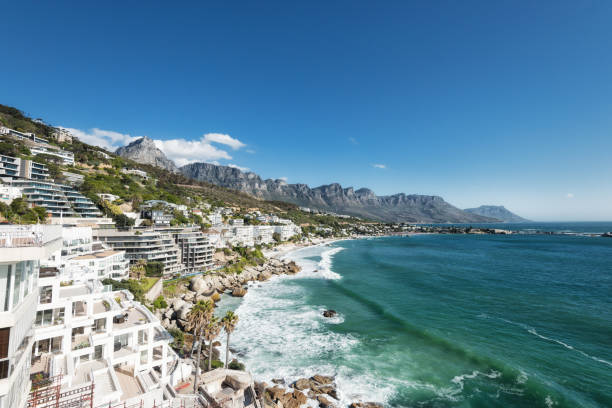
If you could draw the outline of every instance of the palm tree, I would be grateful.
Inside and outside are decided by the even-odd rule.
[[[197,393],[198,380],[198,376],[200,368],[200,363],[202,340],[202,336],[205,329],[212,317],[213,309],[213,303],[209,300],[205,301],[201,300],[196,303],[188,314],[186,326],[187,330],[191,330],[193,334],[194,343],[199,339],[198,351],[194,389],[194,393]]]
[[[207,341],[209,341],[208,366],[208,371],[211,371],[212,365],[212,360],[213,354],[212,356],[213,341],[218,335],[221,329],[221,325],[218,318],[214,316],[212,316],[204,330],[205,332],[205,337]]]
[[[229,353],[230,335],[234,330],[238,322],[238,316],[232,311],[228,311],[221,321],[223,328],[227,335],[226,349],[225,368],[229,367],[228,366]]]

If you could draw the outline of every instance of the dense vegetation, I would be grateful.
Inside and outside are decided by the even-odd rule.
[[[45,207],[37,207],[29,208],[27,202],[22,198],[17,198],[12,201],[10,205],[0,202],[0,213],[5,220],[11,223],[20,224],[34,224],[44,222],[47,215]]]

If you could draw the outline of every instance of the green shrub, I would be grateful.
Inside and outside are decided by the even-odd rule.
[[[156,309],[164,309],[168,307],[168,305],[166,301],[163,296],[160,295],[155,299],[153,303],[153,307]]]
[[[239,362],[235,359],[234,359],[228,364],[228,368],[230,369],[244,371],[245,369],[245,365]]]

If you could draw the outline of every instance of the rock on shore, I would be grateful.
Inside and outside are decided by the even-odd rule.
[[[293,261],[282,261],[271,257],[263,265],[247,267],[239,274],[230,274],[212,273],[204,276],[199,275],[191,279],[186,292],[176,297],[167,300],[168,305],[166,309],[157,310],[156,314],[165,328],[177,328],[185,330],[186,319],[194,303],[200,300],[211,300],[215,302],[220,299],[219,293],[231,292],[233,296],[241,297],[246,295],[245,285],[250,281],[265,281],[276,275],[289,274],[294,274],[300,271],[300,267]]]

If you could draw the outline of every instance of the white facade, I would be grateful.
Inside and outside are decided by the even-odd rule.
[[[14,199],[22,197],[22,188],[5,185],[0,185],[0,201],[6,204],[10,204]]]
[[[32,345],[33,335],[32,327],[34,320],[36,304],[38,296],[38,272],[39,260],[45,258],[52,252],[58,249],[61,244],[61,226],[22,226],[13,225],[0,227],[0,408],[25,408],[27,396],[30,390],[30,349]]]
[[[221,225],[223,222],[223,218],[221,213],[215,213],[207,215],[207,217],[212,226],[218,225]]]
[[[263,225],[258,226],[254,226],[254,235],[255,243],[260,244],[268,244],[273,242],[273,238],[274,228],[273,226]]]
[[[274,230],[274,232],[279,233],[281,241],[285,241],[289,239],[301,231],[300,227],[297,226],[293,224],[289,224],[291,225],[287,225],[273,226]]]
[[[182,370],[177,355],[169,346],[172,338],[159,321],[147,308],[135,301],[128,291],[111,291],[96,280],[72,283],[65,287],[59,278],[50,274],[40,278],[41,294],[36,313],[34,343],[32,348],[33,372],[48,372],[51,377],[63,373],[62,392],[91,384],[95,384],[94,407],[124,402],[155,400],[159,404],[163,398],[161,390],[166,384],[175,385],[180,379],[178,375]]]
[[[107,193],[98,193],[97,196],[101,198],[103,200],[105,200],[112,203],[120,198],[119,196]]]
[[[62,159],[64,165],[74,165],[75,161],[74,159],[74,155],[72,152],[66,151],[59,149],[53,149],[42,146],[36,146],[29,148],[33,155],[45,154],[57,157]]]

